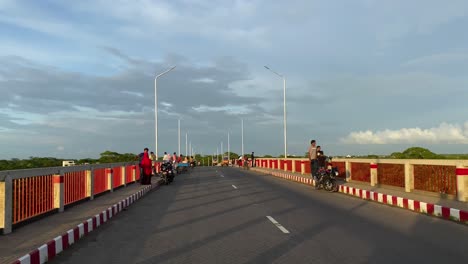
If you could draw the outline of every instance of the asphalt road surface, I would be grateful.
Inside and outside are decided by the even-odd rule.
[[[468,226],[370,202],[337,193],[329,193],[304,185],[269,176],[231,168],[197,168],[190,173],[177,176],[174,183],[151,193],[56,257],[51,263],[237,263],[436,263],[468,263]]]

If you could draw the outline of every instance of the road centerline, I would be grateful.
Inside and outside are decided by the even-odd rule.
[[[266,216],[272,223],[284,233],[290,233],[289,231],[276,221],[273,217],[269,216]]]
[[[239,189],[234,185],[231,186],[235,189]]]

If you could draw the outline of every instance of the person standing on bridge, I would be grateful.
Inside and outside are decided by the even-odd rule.
[[[252,162],[252,166],[250,167],[255,167],[255,159],[254,152],[252,152],[251,156]]]
[[[141,176],[141,181],[140,181],[142,185],[150,185],[151,183],[152,165],[152,161],[150,160],[147,148],[145,148],[145,149],[141,163],[141,167],[143,172]]]
[[[316,140],[312,140],[311,143],[311,144],[308,150],[308,154],[310,163],[312,177],[315,181],[317,183],[318,181],[317,176],[318,166],[317,151],[316,144]],[[315,187],[317,189],[318,187],[318,183]]]
[[[149,149],[145,147],[144,152],[140,153],[137,157],[139,161],[138,166],[139,164],[140,173],[140,177],[139,182],[141,183],[142,180],[143,170],[141,163],[143,159],[144,155],[144,153],[148,153]]]

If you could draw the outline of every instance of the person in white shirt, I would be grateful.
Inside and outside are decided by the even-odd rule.
[[[170,155],[167,154],[167,152],[164,152],[163,161],[166,162],[170,160]]]

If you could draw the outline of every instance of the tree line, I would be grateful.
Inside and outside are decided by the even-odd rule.
[[[121,153],[110,151],[106,151],[101,153],[99,158],[95,159],[90,158],[78,159],[65,159],[50,157],[31,157],[27,159],[19,159],[15,158],[8,160],[0,160],[0,170],[8,170],[25,169],[62,166],[62,161],[67,160],[74,160],[76,165],[111,163],[138,161],[137,154],[131,153]],[[412,147],[400,152],[395,152],[388,155],[371,155],[353,156],[353,158],[376,158],[399,159],[468,159],[468,154],[437,154],[425,148],[419,147]],[[211,164],[213,156],[211,155],[203,155],[198,154],[193,157],[203,165]],[[274,156],[270,155],[256,156],[259,158],[283,158],[283,155],[278,155]],[[231,159],[238,159],[240,155],[231,151],[229,155]],[[217,161],[221,163],[223,155],[218,155]],[[298,158],[302,156],[288,156],[288,158]],[[245,154],[246,157],[251,158],[251,154]],[[224,152],[224,156],[228,157],[228,152]],[[307,152],[306,154],[302,157],[307,157]],[[162,156],[158,159],[162,160]]]

